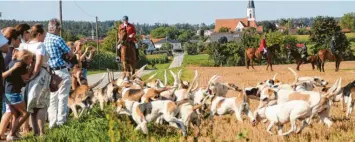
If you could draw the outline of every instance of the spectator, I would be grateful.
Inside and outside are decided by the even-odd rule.
[[[12,60],[9,64],[7,68],[7,71],[2,74],[2,77],[5,78],[5,100],[7,104],[8,104],[11,111],[11,113],[13,117],[11,130],[7,136],[6,140],[8,141],[12,141],[17,139],[19,138],[15,135],[20,127],[25,121],[28,117],[29,115],[26,109],[25,101],[24,100],[23,95],[21,95],[21,89],[25,84],[25,80],[26,82],[29,78],[31,71],[32,67],[28,70],[27,71],[28,66],[32,64],[33,60],[33,56],[32,53],[27,50],[20,50],[22,51],[15,52],[14,55],[14,60]]]
[[[35,55],[34,68],[29,81],[26,87],[25,95],[28,98],[27,103],[27,110],[31,115],[31,119],[33,128],[35,135],[40,135],[41,137],[44,133],[44,128],[45,118],[47,114],[47,109],[49,105],[50,93],[49,87],[50,75],[48,71],[48,66],[47,62],[49,58],[47,54],[43,43],[46,33],[42,25],[36,23],[31,29],[30,36],[31,40],[27,43],[23,43],[20,48],[25,49],[29,51]]]
[[[69,58],[74,57],[69,47],[66,45],[64,40],[58,35],[61,29],[61,25],[57,19],[51,19],[48,24],[48,32],[44,41],[44,45],[49,56],[48,64],[51,69],[54,70],[55,74],[62,78],[62,82],[59,87],[58,91],[50,93],[50,102],[48,110],[49,124],[49,129],[54,127],[63,125],[66,121],[67,114],[68,108],[67,104],[70,91],[71,77],[65,62],[63,58],[69,56]]]
[[[8,40],[4,37],[2,33],[0,31],[0,73],[2,74],[5,70],[5,64],[4,59],[2,53],[6,53],[8,49]],[[10,112],[8,115],[2,115],[2,121],[1,119],[0,130],[0,140],[5,140],[5,131],[7,127],[9,121],[11,117],[11,116]],[[0,99],[3,100],[4,90],[4,85],[2,77],[0,77]],[[2,100],[1,109],[2,110],[4,110],[4,112],[1,113],[3,114],[5,111],[5,106],[6,106]],[[4,123],[4,120],[6,120],[8,121],[6,125],[6,127]]]
[[[20,34],[21,43],[25,43],[29,41],[30,39],[30,26],[27,24],[20,24],[15,27],[16,31]]]
[[[5,67],[7,66],[12,59],[13,53],[15,51],[13,50],[18,48],[21,42],[20,38],[20,34],[12,27],[9,27],[5,29],[3,35],[4,33],[4,36],[8,39],[9,49],[5,57]]]
[[[76,46],[76,53],[78,53],[79,57],[79,61],[81,62],[82,74],[85,77],[83,78],[87,78],[87,72],[88,70],[87,71],[89,64],[89,62],[91,62],[93,58],[93,55],[95,51],[94,47],[90,46],[87,48],[86,48],[84,53],[82,53],[83,41],[82,43],[79,39],[78,41],[76,41],[74,45]],[[90,53],[88,57],[87,55],[88,51]]]
[[[20,43],[20,40],[19,35],[14,28],[10,27],[9,27],[5,29],[4,28],[3,33],[6,38],[8,42],[7,43],[9,48],[7,49],[7,53],[4,60],[3,65],[2,72],[5,72],[6,67],[8,67],[8,65],[11,61],[13,56],[14,51],[15,53],[14,49],[18,47]],[[9,125],[11,118],[12,117],[10,108],[8,104],[6,102],[5,104],[5,99],[2,99],[2,109],[3,117],[1,118],[0,129],[0,136],[5,139],[5,137],[4,136],[8,125]],[[4,89],[3,92],[4,94],[5,88],[2,89]],[[3,83],[2,81],[1,83]],[[14,124],[14,121],[13,122]]]

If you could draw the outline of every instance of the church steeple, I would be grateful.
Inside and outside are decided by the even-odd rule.
[[[253,0],[249,0],[248,7],[246,8],[255,8],[254,3],[254,1]]]
[[[254,1],[253,0],[249,0],[247,9],[247,13],[248,21],[255,21],[255,8]]]

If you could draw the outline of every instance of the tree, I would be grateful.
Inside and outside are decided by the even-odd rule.
[[[282,42],[282,37],[283,37],[282,33],[278,32],[271,32],[266,34],[267,47],[269,47],[275,44],[281,44]]]
[[[77,40],[79,40],[79,38],[75,36],[74,35],[72,32],[73,31],[67,30],[63,32],[63,39],[66,41],[73,41],[73,42]]]
[[[316,43],[314,47],[314,53],[320,49],[322,49],[329,48],[332,35],[333,36],[335,36],[336,48],[340,50],[342,52],[348,49],[349,45],[349,43],[344,33],[341,32],[341,28],[340,27],[333,17],[327,17],[319,16],[314,19],[314,21],[311,30],[310,37],[310,41]]]
[[[281,20],[280,18],[280,24],[279,22],[280,26],[286,26],[286,25],[288,21],[286,19],[282,18]]]
[[[179,34],[179,30],[175,27],[159,27],[157,28],[153,30],[152,29],[151,36],[154,38],[165,38],[167,37],[171,39],[177,39],[177,38]]]
[[[171,51],[173,49],[173,45],[169,43],[163,43],[160,49],[161,50]]]
[[[276,25],[275,24],[268,21],[263,21],[262,23],[261,21],[261,26],[263,26],[263,31],[267,32],[271,32],[269,31],[274,32],[276,29]]]
[[[260,41],[260,37],[256,31],[255,29],[248,29],[244,31],[242,37],[241,41],[243,46],[245,47],[243,48],[248,48],[252,47],[253,48],[258,47]]]
[[[220,32],[228,32],[232,29],[226,27],[222,27],[217,31]]]
[[[188,42],[184,44],[184,50],[187,51],[188,55],[197,55],[198,53],[198,47],[197,43],[194,43]]]
[[[182,30],[180,33],[182,34],[179,34],[177,39],[181,42],[187,42],[188,41],[195,35],[193,31],[191,30]]]
[[[308,35],[309,33],[309,31],[305,28],[299,28],[301,29],[297,29],[297,34],[300,35]]]
[[[355,12],[350,12],[352,13],[343,14],[345,15],[341,18],[340,23],[341,27],[344,28],[350,29],[351,31],[355,31]]]

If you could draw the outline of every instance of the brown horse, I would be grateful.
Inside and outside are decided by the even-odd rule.
[[[337,55],[332,53],[329,49],[321,49],[323,50],[319,50],[318,53],[319,60],[318,61],[318,67],[320,71],[321,72],[325,72],[324,70],[324,66],[325,62],[327,59],[331,61],[335,61],[336,62],[335,65],[335,70],[336,72],[339,71],[340,62],[343,60],[341,54],[337,54]]]
[[[297,50],[289,49],[289,55],[293,57],[294,58],[297,65],[296,69],[297,69],[298,72],[301,64],[311,63],[312,67],[313,71],[314,70],[316,65],[317,65],[317,59],[318,59],[316,55],[312,55],[307,58],[306,62],[305,63],[303,59],[302,61],[301,55]],[[318,65],[317,68],[318,70]]]
[[[250,65],[254,69],[253,63],[253,59],[255,58],[260,61],[262,54],[260,52],[257,48],[247,48],[245,51],[245,63],[248,70]],[[271,71],[273,71],[272,65],[272,61],[274,56],[276,52],[280,52],[280,48],[279,44],[275,44],[267,48],[267,54],[266,52],[267,61],[267,67],[266,69],[267,71],[270,65]]]
[[[137,61],[136,56],[136,51],[134,46],[132,42],[127,41],[128,38],[127,31],[125,28],[121,28],[120,30],[119,28],[119,39],[120,47],[118,55],[119,56],[123,66],[124,75],[128,77],[134,74],[135,74],[135,70]]]

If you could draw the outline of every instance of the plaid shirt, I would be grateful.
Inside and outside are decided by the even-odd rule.
[[[66,66],[66,62],[62,59],[63,54],[69,53],[70,52],[70,48],[66,45],[65,41],[60,37],[56,35],[49,33],[48,32],[45,38],[44,43],[46,50],[49,56],[48,65],[52,68]]]

